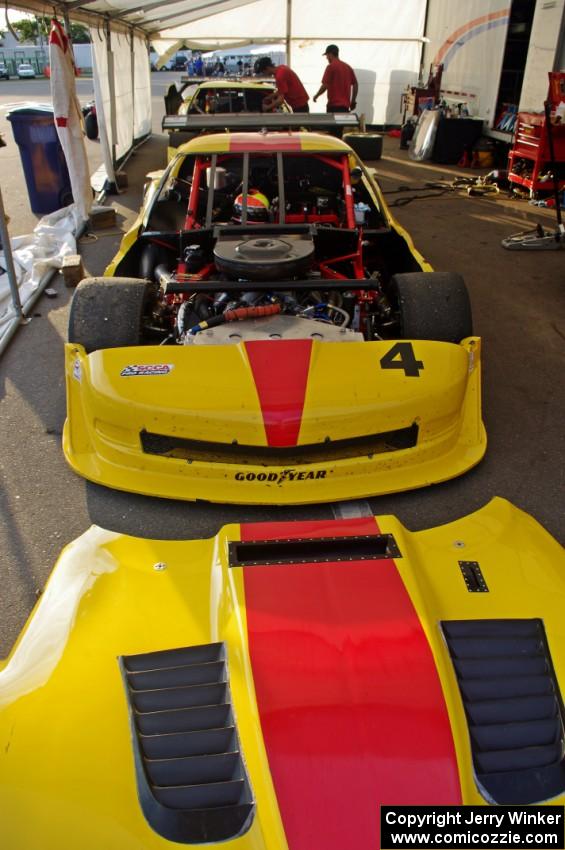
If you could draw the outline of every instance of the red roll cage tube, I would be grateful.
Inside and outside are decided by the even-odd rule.
[[[201,227],[197,219],[201,186],[203,173],[211,166],[213,170],[221,163],[234,158],[234,154],[227,153],[222,155],[196,156],[184,227],[185,230],[197,229]],[[338,159],[323,154],[307,153],[308,157],[315,159],[341,172],[346,214],[346,227],[351,230],[356,229],[353,195],[347,153],[342,154]],[[361,279],[365,277],[362,259],[362,228],[358,227],[359,234],[356,251],[320,262],[319,269],[325,279],[347,279],[347,276],[336,271],[330,266],[347,261],[352,261],[355,278]],[[336,219],[334,215],[289,214],[284,217],[288,223],[297,223],[297,218],[305,222],[314,222],[319,221],[329,223]],[[249,165],[249,156],[251,152],[243,152],[244,166],[243,170],[242,205],[245,212],[248,189]],[[277,156],[277,164],[280,172],[282,157]],[[254,151],[256,156],[272,155]],[[279,187],[283,184],[279,173]]]

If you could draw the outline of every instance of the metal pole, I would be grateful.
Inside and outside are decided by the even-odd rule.
[[[23,320],[24,316],[19,292],[13,259],[9,234],[8,232],[5,213],[1,191],[0,189],[0,237],[5,260],[14,311],[19,321]]]
[[[110,101],[110,125],[112,136],[111,150],[112,164],[115,170],[116,164],[117,132],[116,103],[114,60],[111,43],[111,29],[109,17],[106,21],[105,29],[108,69],[108,78]],[[116,178],[115,189],[119,191]]]
[[[134,37],[133,27],[130,31],[130,37],[131,41],[130,46],[130,61],[131,79],[132,101],[132,147],[135,139],[135,60]]]
[[[291,44],[292,22],[292,0],[287,0],[286,17],[286,63],[290,66],[291,58]]]
[[[544,109],[546,129],[550,159],[550,165],[553,176],[553,184],[555,204],[557,220],[557,231],[556,236],[559,241],[565,237],[565,228],[563,224],[561,212],[559,189],[560,183],[558,175],[558,167],[555,155],[553,140],[553,127],[551,121],[551,102],[547,99],[544,103]]]

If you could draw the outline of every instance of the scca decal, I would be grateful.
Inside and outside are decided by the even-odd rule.
[[[286,481],[320,480],[326,478],[327,474],[327,470],[307,471],[301,471],[289,469],[278,473],[273,472],[269,473],[263,472],[258,473],[252,472],[236,472],[234,478],[238,481],[253,481],[275,483],[280,484]]]
[[[133,364],[125,367],[120,374],[122,377],[141,376],[160,376],[169,374],[173,370],[174,366],[173,364]]]

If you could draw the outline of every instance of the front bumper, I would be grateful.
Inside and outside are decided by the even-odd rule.
[[[65,455],[72,468],[87,479],[117,489],[168,498],[244,504],[300,504],[366,497],[422,487],[458,476],[482,460],[487,440],[481,417],[480,378],[480,340],[471,337],[459,345],[422,341],[411,342],[415,358],[424,365],[418,375],[406,376],[402,368],[378,368],[393,342],[353,343],[313,343],[296,442],[284,449],[268,443],[269,417],[291,416],[284,398],[278,407],[265,411],[244,344],[223,346],[149,347],[104,350],[87,355],[79,345],[66,346],[67,417],[63,442]],[[266,342],[269,361],[273,355],[273,380],[280,383],[284,395],[284,364],[276,364],[277,343]],[[159,454],[147,449],[147,437],[170,438],[176,447]],[[418,434],[409,444],[392,445],[374,435]],[[309,459],[307,446],[317,447]]]

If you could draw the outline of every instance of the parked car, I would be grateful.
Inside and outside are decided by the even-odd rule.
[[[9,79],[10,77],[9,71],[5,63],[0,63],[0,79]]]
[[[19,78],[35,78],[36,74],[34,69],[32,65],[28,63],[23,63],[18,66],[17,73]]]

